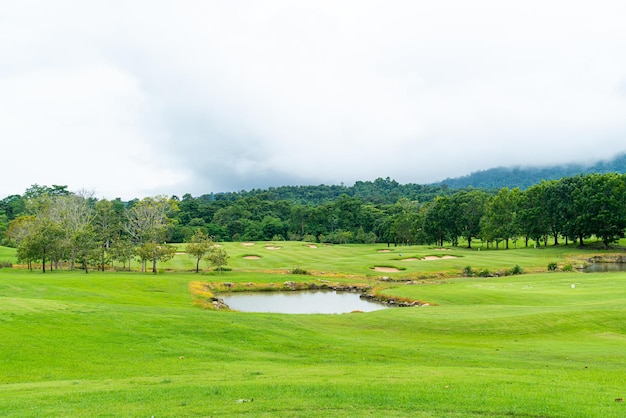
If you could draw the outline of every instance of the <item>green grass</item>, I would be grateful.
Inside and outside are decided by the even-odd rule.
[[[225,243],[233,271],[222,273],[169,272],[161,274],[56,271],[44,274],[14,268],[0,270],[0,417],[70,416],[226,416],[469,417],[625,417],[626,404],[614,401],[626,396],[626,273],[546,273],[548,261],[564,262],[586,256],[593,251],[564,248],[475,251],[456,249],[444,252],[460,258],[429,261],[404,261],[400,259],[439,254],[433,247],[398,247],[387,253],[378,252],[384,245],[309,247],[301,243],[278,243],[280,250],[267,250],[262,242],[249,248],[238,243]],[[377,283],[385,294],[430,301],[433,306],[391,309],[361,314],[325,315],[290,315],[224,312],[201,309],[195,306],[187,285],[194,280],[269,283],[318,280],[377,281],[372,266],[400,264],[405,271],[385,275],[404,278],[436,273],[443,278],[415,284]],[[518,264],[527,271],[543,273],[493,278],[455,278],[467,264],[476,269],[508,269]],[[180,254],[169,268],[193,269],[194,261]],[[286,271],[296,266],[313,272],[314,276],[286,275]],[[260,260],[244,260],[242,256],[260,254]],[[255,400],[237,404],[238,399]]]

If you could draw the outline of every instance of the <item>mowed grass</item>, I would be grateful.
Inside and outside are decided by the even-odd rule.
[[[444,254],[458,254],[460,258],[429,261],[400,261],[406,257],[433,255],[438,250],[427,247],[398,247],[389,253],[378,252],[386,246],[337,246],[310,248],[300,243],[270,243],[281,249],[265,249],[265,242],[249,246],[227,242],[232,271],[221,273],[168,272],[161,274],[56,271],[44,274],[15,269],[0,269],[0,416],[18,417],[41,416],[283,416],[304,417],[325,416],[508,417],[625,417],[626,404],[615,400],[626,396],[626,274],[545,273],[548,261],[565,262],[589,255],[572,247],[502,251],[450,250]],[[373,265],[408,265],[405,270],[385,276],[406,277],[443,272],[441,279],[430,279],[418,284],[377,282],[386,294],[430,301],[432,306],[338,315],[295,315],[222,312],[196,307],[188,288],[191,281],[272,282],[334,279],[378,282]],[[458,278],[452,274],[466,266],[494,269],[509,268],[516,264],[539,273],[495,278]],[[296,266],[316,272],[311,276],[287,275],[285,271]],[[195,263],[183,254],[174,259],[187,271]],[[253,254],[262,257],[253,261],[242,257]]]
[[[228,266],[236,271],[266,271],[285,272],[295,268],[301,268],[319,275],[331,273],[373,278],[385,276],[410,279],[436,277],[442,275],[456,275],[469,265],[476,270],[486,269],[494,273],[511,268],[518,264],[522,269],[533,271],[545,271],[549,262],[556,262],[560,264],[577,263],[581,257],[587,258],[596,253],[594,249],[579,250],[574,245],[543,248],[522,248],[507,250],[498,250],[479,247],[469,249],[462,247],[451,247],[441,248],[429,246],[389,246],[385,244],[367,245],[360,244],[342,245],[309,244],[301,242],[286,242],[220,243],[229,255]],[[179,252],[173,260],[158,265],[161,270],[190,271],[195,270],[195,260],[184,254],[184,244],[178,244]],[[374,267],[388,267],[397,268],[397,272],[376,272]],[[200,265],[201,269],[210,268],[206,261],[202,261]],[[139,267],[135,261],[133,268]]]

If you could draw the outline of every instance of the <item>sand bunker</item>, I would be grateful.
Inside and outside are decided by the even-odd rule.
[[[421,259],[418,258],[406,258],[404,259],[400,260],[402,261],[417,261]]]
[[[277,246],[266,246],[265,248],[269,250],[277,250],[282,248],[278,246]]]
[[[388,273],[398,272],[401,270],[396,268],[390,267],[374,267],[373,271]]]
[[[245,242],[241,244],[244,246],[252,246],[256,244],[252,242],[251,242]]]
[[[384,250],[378,250],[377,252],[383,253],[387,253],[392,251],[388,249],[382,249]]]
[[[260,256],[250,255],[248,256],[241,257],[244,259],[253,260],[254,260],[262,258]]]
[[[456,256],[452,256],[446,255],[441,257],[433,256],[427,256],[421,259],[427,261],[432,260],[451,259],[457,258]]]
[[[318,248],[317,245],[311,244],[309,245],[307,245],[307,247],[312,248]]]

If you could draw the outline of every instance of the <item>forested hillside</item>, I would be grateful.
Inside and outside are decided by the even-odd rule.
[[[406,198],[412,201],[426,202],[431,201],[437,196],[449,194],[453,192],[447,185],[439,185],[401,184],[389,178],[384,179],[379,178],[374,181],[357,181],[353,186],[337,185],[291,186],[271,187],[267,189],[253,189],[249,191],[244,191],[204,195],[199,198],[208,201],[216,200],[221,201],[235,201],[242,198],[255,196],[267,200],[283,200],[298,204],[317,205],[333,201],[343,195],[358,198],[364,202],[378,204],[391,204],[397,202],[401,198]]]
[[[577,241],[581,246],[588,237],[595,237],[607,246],[624,236],[626,225],[626,174],[589,174],[538,183],[525,190],[504,188],[491,192],[472,189],[457,190],[441,187],[436,198],[428,199],[437,189],[426,187],[421,189],[405,188],[390,180],[378,180],[372,183],[359,183],[351,190],[353,195],[343,193],[332,199],[335,189],[320,186],[316,198],[323,203],[300,203],[296,197],[279,199],[279,193],[298,195],[304,188],[279,188],[275,195],[273,191],[197,197],[186,194],[181,198],[164,196],[147,197],[126,202],[94,198],[69,192],[65,186],[32,186],[22,195],[10,196],[0,201],[0,229],[4,244],[18,248],[18,259],[29,264],[42,261],[56,264],[66,260],[69,265],[96,266],[103,269],[113,260],[124,263],[136,257],[145,265],[150,260],[156,272],[156,262],[171,257],[175,250],[166,243],[190,242],[194,236],[209,237],[216,241],[274,241],[283,240],[330,243],[457,244],[462,240],[470,247],[474,238],[508,248],[510,241],[522,240],[527,245],[530,240],[544,244]],[[414,191],[413,197],[421,196],[423,200],[412,200],[399,194],[404,190]],[[367,201],[357,194],[369,189]],[[395,192],[401,197],[391,203]],[[377,190],[376,198],[372,199],[372,190]]]
[[[456,178],[449,178],[433,185],[446,185],[453,189],[470,187],[486,189],[498,189],[504,187],[525,189],[544,180],[556,180],[574,175],[596,173],[600,174],[613,173],[626,173],[626,154],[620,154],[612,159],[588,165],[580,164],[572,164],[543,167],[499,167],[475,172],[468,175]]]

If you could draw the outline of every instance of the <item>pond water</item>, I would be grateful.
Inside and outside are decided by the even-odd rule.
[[[585,272],[591,273],[596,272],[622,272],[626,271],[626,263],[601,262],[599,263],[592,263],[582,270]]]
[[[369,312],[389,308],[385,305],[361,299],[359,293],[328,291],[283,291],[279,292],[250,292],[225,294],[219,295],[231,309],[244,312],[262,312],[296,314],[336,314],[357,311]]]

